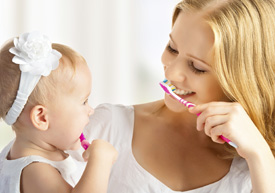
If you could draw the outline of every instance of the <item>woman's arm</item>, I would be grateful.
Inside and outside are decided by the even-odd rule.
[[[257,153],[249,158],[246,158],[250,171],[251,178],[252,182],[253,192],[256,193],[270,193],[274,192],[275,188],[275,182],[274,184],[275,174],[275,160],[273,155],[267,143],[266,144],[266,145],[261,146],[261,147],[257,152]]]

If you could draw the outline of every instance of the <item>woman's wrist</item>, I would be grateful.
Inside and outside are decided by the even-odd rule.
[[[253,192],[258,193],[265,192],[270,193],[268,192],[273,192],[275,188],[274,180],[275,176],[275,160],[271,150],[270,149],[268,145],[268,148],[261,149],[263,150],[256,153],[258,154],[254,154],[254,157],[251,157],[247,159],[246,160],[248,164],[249,169],[253,188]]]

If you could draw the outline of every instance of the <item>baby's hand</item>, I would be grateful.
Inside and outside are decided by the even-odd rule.
[[[105,161],[111,161],[112,164],[116,161],[118,154],[117,150],[109,143],[106,141],[99,139],[95,139],[97,140],[93,140],[88,149],[82,155],[84,160],[87,161],[91,159],[95,159]]]

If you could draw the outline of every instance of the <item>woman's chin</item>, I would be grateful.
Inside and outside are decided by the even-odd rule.
[[[173,98],[169,95],[165,95],[165,99],[164,100],[165,104],[169,110],[170,110],[177,113],[186,112],[188,110],[186,106],[180,103],[180,102]]]

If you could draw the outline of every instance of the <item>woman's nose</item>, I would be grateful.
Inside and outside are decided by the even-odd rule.
[[[184,60],[178,60],[176,59],[171,61],[165,65],[164,64],[165,77],[169,80],[173,81],[182,82],[186,79],[186,69],[184,65]]]

